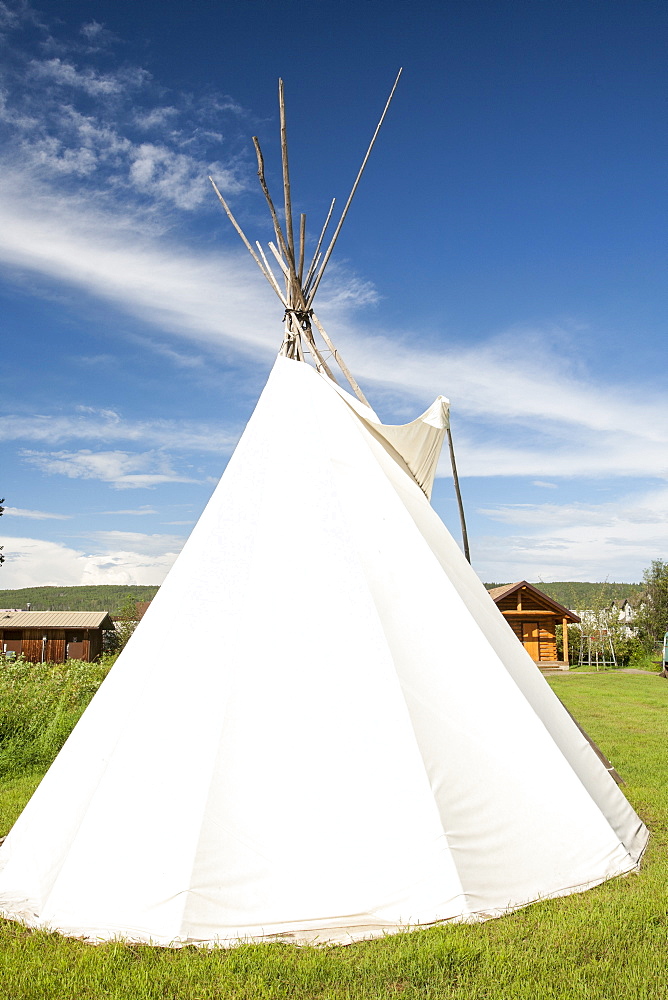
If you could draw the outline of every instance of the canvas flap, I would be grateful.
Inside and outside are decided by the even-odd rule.
[[[382,437],[399,456],[412,476],[428,498],[430,499],[444,437],[449,426],[449,400],[440,394],[423,414],[407,424],[399,425],[383,424],[371,407],[365,405],[326,376],[322,375],[325,382],[333,388],[371,429]]]

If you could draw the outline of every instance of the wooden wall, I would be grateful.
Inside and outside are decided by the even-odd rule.
[[[82,641],[74,646],[75,657],[70,647],[70,658],[93,660],[102,653],[102,629],[52,629],[44,628],[42,629],[0,630],[0,651],[2,651],[4,631],[21,631],[22,639],[19,651],[16,641],[11,642],[11,648],[22,655],[27,661],[36,663],[43,662],[62,663],[66,661],[68,646],[68,633],[75,632],[82,636]],[[45,634],[48,638],[44,644],[43,640]]]
[[[511,626],[518,639],[525,647],[536,662],[556,662],[558,658],[556,640],[556,625],[563,621],[559,616],[547,612],[546,605],[534,594],[524,589],[507,595],[495,603]],[[538,627],[537,632],[531,640],[527,639],[526,631],[529,623],[537,623]],[[532,612],[539,612],[539,614],[532,616]]]
[[[548,622],[542,619],[539,623],[538,640],[538,662],[554,662],[558,660],[555,628],[556,624],[561,624],[561,620],[556,619]],[[519,641],[524,644],[524,631],[525,619],[514,617],[511,619],[507,619]],[[526,617],[530,620],[530,612]]]
[[[513,593],[496,602],[498,608],[502,611],[513,610],[511,611],[517,610],[518,602],[518,598],[517,593]]]
[[[532,611],[544,611],[548,610],[545,603],[541,603],[533,594],[526,591],[518,591],[506,596],[497,602],[495,602],[501,611],[508,610],[514,611],[519,610],[531,612]],[[554,615],[556,620],[558,615]]]
[[[92,629],[86,631],[89,643],[89,650],[87,658],[89,660],[95,660],[102,654],[103,648],[103,634],[101,629]]]

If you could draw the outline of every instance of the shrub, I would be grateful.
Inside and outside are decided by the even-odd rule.
[[[631,663],[639,661],[645,658],[646,652],[644,645],[638,636],[627,636],[623,635],[616,638],[614,642],[615,655],[619,666],[626,666]]]

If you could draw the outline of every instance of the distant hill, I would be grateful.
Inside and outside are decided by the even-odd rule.
[[[13,607],[25,609],[28,602],[32,610],[41,611],[77,610],[108,611],[112,614],[117,614],[129,597],[141,602],[152,600],[159,588],[155,586],[94,585],[90,586],[50,587],[37,587],[12,590],[0,590],[0,607]],[[642,593],[645,589],[644,584],[607,582],[598,583],[584,582],[563,582],[543,583],[539,581],[533,585],[567,608],[581,610],[609,605],[615,599],[621,599]],[[485,583],[487,589],[504,585],[500,583]]]
[[[90,585],[92,586],[51,586],[26,588],[13,590],[0,590],[0,608],[20,608],[25,610],[28,602],[34,611],[88,610],[93,611],[107,611],[113,614],[117,614],[129,597],[141,602],[150,601],[160,588],[153,586]]]
[[[546,583],[529,581],[540,590],[567,608],[577,610],[596,609],[608,606],[614,599],[622,599],[643,593],[646,588],[643,583],[591,582],[556,582]],[[487,590],[504,584],[496,583],[485,583]]]

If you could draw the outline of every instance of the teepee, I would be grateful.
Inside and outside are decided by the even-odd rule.
[[[384,426],[366,401],[336,385],[327,364],[342,361],[325,334],[323,350],[315,344],[312,300],[330,251],[303,274],[304,224],[296,253],[292,233],[285,143],[286,233],[273,210],[278,245],[270,249],[286,279],[284,292],[261,249],[251,250],[285,306],[284,346],[234,455],[189,540],[135,633],[6,840],[1,852],[0,909],[5,916],[94,941],[115,938],[158,944],[230,944],[247,939],[348,942],[416,926],[497,916],[536,900],[576,892],[638,867],[648,831],[515,637],[428,501],[436,464],[448,426],[448,401],[441,397],[419,418],[404,426]]]

